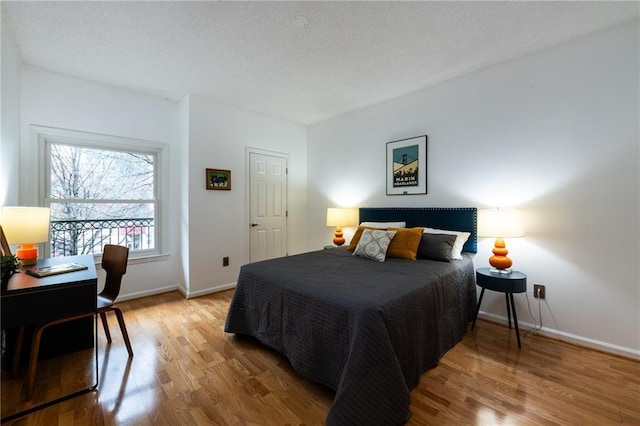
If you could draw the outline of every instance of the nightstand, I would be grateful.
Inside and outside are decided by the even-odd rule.
[[[472,326],[472,330],[474,328],[483,297],[484,293],[486,289],[505,293],[506,304],[509,326],[511,329],[511,314],[513,314],[513,318],[517,339],[518,347],[521,348],[520,338],[515,306],[513,296],[514,293],[522,293],[526,292],[526,281],[527,277],[524,273],[516,271],[506,274],[491,272],[491,268],[485,267],[476,269],[476,284],[482,288],[479,300],[478,301]]]

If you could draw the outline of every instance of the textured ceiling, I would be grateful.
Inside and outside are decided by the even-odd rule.
[[[343,2],[187,2],[121,1],[39,2],[2,0],[2,15],[25,63],[73,76],[179,100],[188,93],[303,124],[310,124],[409,93],[434,83],[563,42],[578,36],[639,18],[638,2]],[[298,26],[293,18],[301,15],[309,19],[309,26]]]

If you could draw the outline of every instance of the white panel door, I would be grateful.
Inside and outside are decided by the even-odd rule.
[[[250,226],[250,262],[254,262],[288,255],[287,254],[287,158],[251,152],[249,156],[250,160],[250,192],[249,196]]]

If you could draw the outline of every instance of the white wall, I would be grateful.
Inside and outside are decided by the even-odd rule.
[[[307,210],[306,201],[306,127],[217,103],[191,95],[189,107],[189,158],[188,162],[189,188],[189,297],[235,285],[241,265],[248,261],[247,241],[249,225],[246,209],[247,185],[245,167],[245,155],[247,147],[289,154],[288,202],[289,206],[288,233],[289,254],[305,251]],[[232,184],[230,191],[213,191],[205,189],[205,168],[231,169]],[[223,268],[221,259],[225,256],[230,257],[230,265]]]
[[[0,144],[0,205],[18,205],[19,191],[18,178],[19,168],[20,100],[20,58],[19,53],[13,42],[3,18],[0,20],[1,42],[1,68],[0,89],[1,97],[0,130],[1,139]]]
[[[332,230],[323,226],[325,208],[332,205],[383,206],[435,206],[520,207],[524,213],[528,237],[507,241],[515,268],[528,274],[529,294],[535,282],[547,285],[547,296],[542,306],[542,321],[547,333],[578,342],[629,355],[640,357],[640,262],[639,79],[639,31],[637,23],[590,35],[554,48],[495,66],[376,106],[310,127],[308,133],[308,180],[310,244],[318,248],[330,241]],[[424,134],[428,135],[428,195],[385,196],[385,142]],[[504,296],[486,293],[482,308],[490,318],[506,318]],[[481,238],[475,266],[485,266],[493,242]],[[517,308],[521,322],[533,324],[524,295],[517,295]],[[528,294],[537,315],[537,302]]]
[[[189,293],[187,288],[189,284],[190,280],[189,270],[190,266],[189,257],[190,253],[189,248],[189,179],[186,172],[181,172],[179,179],[179,195],[177,195],[179,207],[179,214],[180,244],[179,242],[180,251],[181,281],[180,290],[185,296]],[[189,132],[190,96],[187,95],[180,103],[180,129],[181,133],[180,144],[180,171],[189,171],[189,146],[190,134]],[[170,224],[173,228],[174,223]]]
[[[57,74],[31,66],[23,66],[21,70],[22,81],[20,205],[38,205],[38,174],[32,172],[39,169],[37,145],[30,137],[29,125],[37,125],[160,142],[169,145],[169,188],[164,205],[170,206],[165,222],[168,231],[166,245],[167,255],[150,263],[133,263],[129,266],[121,296],[124,299],[178,288],[189,298],[235,285],[240,266],[248,261],[247,240],[245,162],[245,149],[249,147],[288,154],[290,159],[289,188],[289,254],[304,251],[306,246],[306,127],[187,95],[182,102],[175,102]],[[232,191],[206,191],[204,184],[205,168],[219,168],[232,170]],[[222,256],[230,256],[230,266],[222,267]]]
[[[179,227],[170,225],[178,223],[180,198],[179,179],[182,173],[180,163],[181,143],[179,103],[70,77],[30,66],[23,66],[21,72],[21,91],[22,99],[20,145],[21,166],[20,171],[20,205],[38,205],[38,175],[35,171],[39,170],[37,144],[30,138],[29,125],[37,125],[160,142],[169,145],[169,178],[170,186],[165,203],[168,208],[166,220],[169,225],[166,243],[168,256],[155,262],[130,265],[123,280],[122,298],[154,293],[169,288],[175,288],[181,284],[179,246]]]

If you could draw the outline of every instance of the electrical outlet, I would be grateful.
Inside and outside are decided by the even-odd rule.
[[[225,266],[229,266],[229,257],[223,257],[223,266],[222,264],[223,268]]]
[[[545,285],[538,284],[534,284],[534,297],[536,298],[545,299],[546,289]]]

